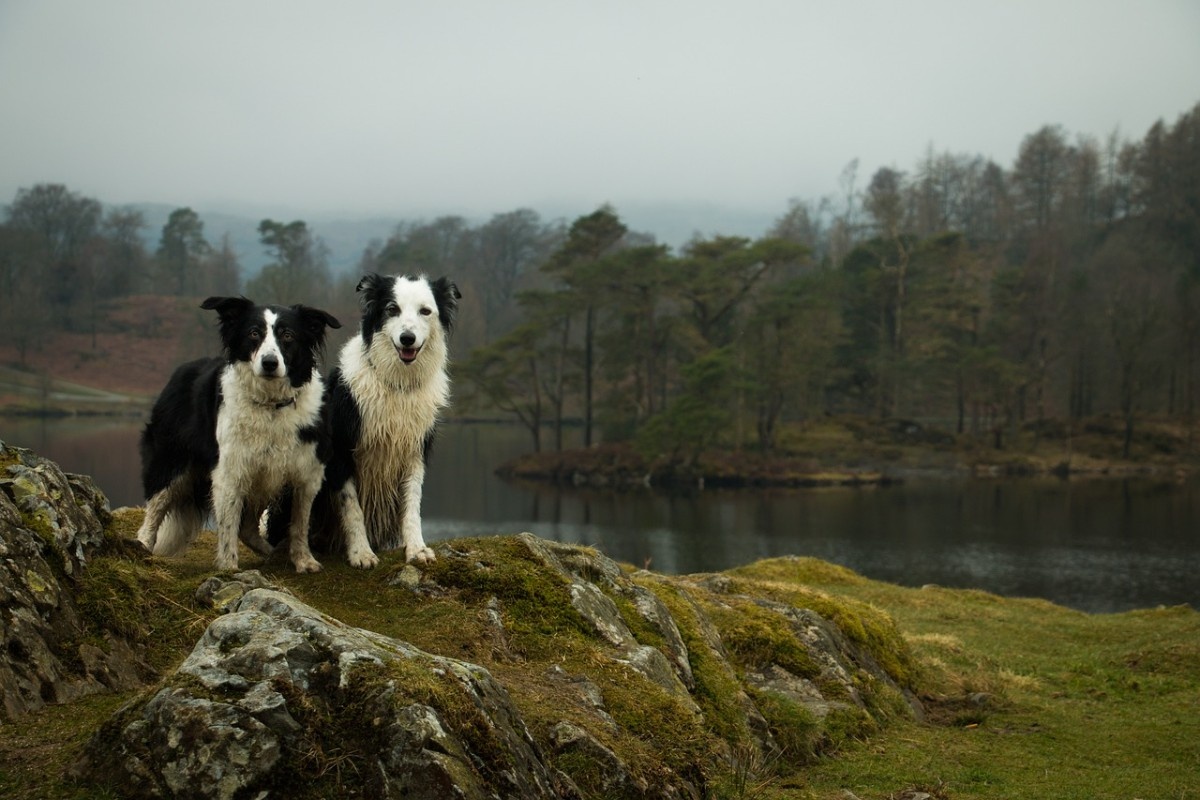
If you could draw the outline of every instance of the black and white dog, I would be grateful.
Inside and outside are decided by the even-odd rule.
[[[404,547],[406,560],[427,563],[436,557],[424,542],[421,519],[421,501],[426,462],[440,413],[449,403],[448,342],[461,293],[449,278],[366,275],[357,285],[362,311],[361,331],[342,347],[338,367],[330,374],[326,400],[331,421],[332,451],[319,501],[322,511],[314,526],[314,539],[321,547],[344,547],[349,563],[367,569],[378,564],[376,552]]]
[[[298,573],[322,569],[309,550],[308,530],[312,501],[320,487],[329,450],[328,428],[323,415],[323,383],[316,365],[328,327],[341,328],[339,321],[324,311],[304,306],[258,306],[245,297],[209,297],[200,307],[218,312],[224,356],[195,360],[177,368],[156,402],[141,439],[142,475],[148,509],[137,538],[156,555],[176,555],[194,540],[211,511],[218,537],[215,565],[218,570],[236,570],[238,538],[265,557],[272,549],[259,532],[260,514],[285,491],[293,496],[289,529],[289,556]]]

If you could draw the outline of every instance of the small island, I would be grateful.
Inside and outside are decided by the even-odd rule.
[[[1129,454],[1125,455],[1122,422],[1115,417],[1097,417],[1073,425],[1045,422],[1020,427],[1004,449],[996,449],[979,436],[955,436],[939,429],[908,420],[875,420],[859,416],[840,416],[788,426],[784,446],[771,453],[711,448],[690,454],[669,456],[644,454],[633,442],[603,443],[584,448],[533,452],[510,460],[496,469],[499,476],[510,480],[566,486],[628,490],[639,489],[873,487],[898,483],[912,477],[935,478],[963,477],[992,478],[1040,476],[1088,478],[1148,476],[1171,480],[1184,479],[1195,471],[1198,459],[1190,429],[1167,420],[1145,422],[1134,437]]]

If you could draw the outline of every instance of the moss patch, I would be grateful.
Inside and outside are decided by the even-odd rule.
[[[760,579],[757,565],[733,571],[738,577],[731,586],[732,591],[742,594],[764,597],[798,608],[811,610],[838,626],[850,641],[864,648],[880,665],[888,675],[902,687],[915,689],[918,667],[894,619],[880,608],[853,598],[813,588],[809,581]],[[831,587],[846,587],[859,585],[842,574],[841,568],[831,571]],[[774,562],[764,562],[763,575],[777,575]]]
[[[740,697],[743,688],[725,661],[713,648],[703,633],[700,608],[695,599],[674,581],[643,577],[638,583],[656,594],[672,614],[688,652],[689,662],[695,684],[693,696],[703,713],[707,724],[716,735],[730,745],[738,745],[747,741],[750,735]]]
[[[805,647],[794,634],[788,620],[780,614],[761,607],[748,600],[723,598],[726,603],[705,603],[705,611],[717,626],[722,640],[730,652],[743,667],[760,670],[776,664],[796,676],[811,679],[819,677],[821,670]]]

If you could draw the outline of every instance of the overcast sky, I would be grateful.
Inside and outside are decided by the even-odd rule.
[[[0,0],[0,205],[11,202],[18,188],[55,181],[108,204],[152,202],[207,208],[232,205],[273,214],[463,214],[480,217],[521,207],[591,210],[599,204],[699,203],[783,212],[789,198],[835,194],[844,165],[859,158],[859,186],[881,165],[910,171],[926,149],[985,155],[1010,168],[1022,138],[1048,123],[1102,139],[1114,129],[1136,141],[1157,118],[1171,123],[1200,100],[1200,2],[1193,0],[874,1],[645,0],[281,1]]]

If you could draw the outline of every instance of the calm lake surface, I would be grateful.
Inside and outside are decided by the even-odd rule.
[[[1200,609],[1200,482],[1013,480],[926,480],[873,489],[819,489],[776,491],[705,491],[686,496],[531,488],[506,483],[493,475],[494,466],[528,448],[528,435],[515,425],[449,424],[441,427],[424,489],[424,527],[427,540],[530,531],[547,539],[590,545],[619,560],[669,573],[716,571],[779,555],[808,555],[841,564],[870,577],[911,586],[929,584],[982,589],[1009,596],[1041,597],[1088,612],[1106,612],[1185,603]],[[0,418],[0,440],[35,450],[71,471],[92,475],[115,507],[142,503],[137,445],[140,421],[91,419],[39,420]]]

